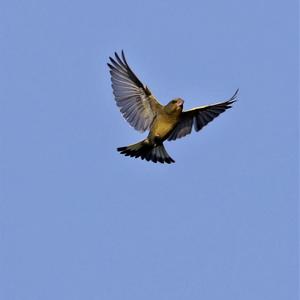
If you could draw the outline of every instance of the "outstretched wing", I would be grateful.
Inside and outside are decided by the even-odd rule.
[[[210,122],[226,110],[229,109],[234,102],[238,92],[238,89],[233,96],[229,100],[219,103],[211,105],[199,107],[183,112],[180,121],[174,129],[168,139],[169,140],[175,140],[179,138],[183,137],[191,133],[193,125],[196,132],[200,130]]]
[[[157,113],[162,107],[155,98],[147,87],[143,85],[128,65],[122,50],[122,58],[115,52],[115,58],[109,58],[112,63],[108,63],[110,70],[113,92],[117,105],[125,119],[137,130],[143,132],[150,128],[150,126]]]

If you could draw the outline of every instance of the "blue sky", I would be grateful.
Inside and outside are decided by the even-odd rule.
[[[0,170],[0,298],[7,300],[97,300],[233,299],[238,300],[296,300],[298,291],[298,169],[299,165],[298,94],[298,5],[296,1],[148,1],[21,1],[11,0],[0,3],[0,43],[1,57],[0,80],[0,123],[1,127]],[[217,102],[231,96],[240,87],[239,101],[202,131],[175,142],[166,142],[166,148],[177,163],[172,165],[160,165],[127,158],[116,152],[115,148],[141,140],[144,136],[132,129],[121,116],[114,102],[106,63],[110,54],[125,49],[129,64],[162,103],[167,103],[172,97],[184,98],[186,108]]]

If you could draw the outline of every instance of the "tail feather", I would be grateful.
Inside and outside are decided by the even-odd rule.
[[[170,164],[175,162],[169,155],[166,151],[163,144],[157,145],[156,146],[150,145],[144,141],[141,141],[141,142],[127,146],[117,148],[117,152],[118,151],[126,156],[134,157],[136,158],[140,157],[143,160],[151,161],[155,163],[157,163],[157,162]]]

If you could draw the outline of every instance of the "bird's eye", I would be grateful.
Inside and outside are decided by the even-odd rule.
[[[176,100],[172,100],[172,102],[174,105],[177,101]]]

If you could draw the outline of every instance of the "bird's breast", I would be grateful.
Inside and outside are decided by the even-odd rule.
[[[162,141],[163,141],[168,138],[168,137],[171,133],[177,124],[178,122],[177,118],[172,118],[167,116],[161,115],[159,116],[157,116],[152,125],[149,135],[150,138],[158,138]]]

